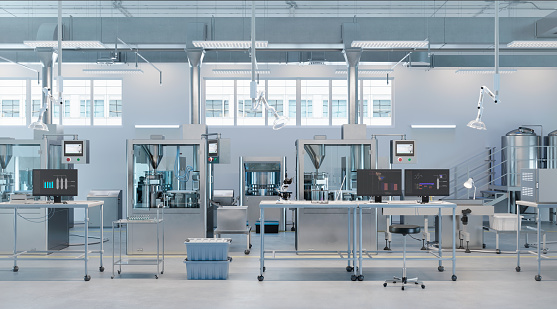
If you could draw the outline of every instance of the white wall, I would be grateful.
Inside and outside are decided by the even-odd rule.
[[[486,96],[483,120],[489,130],[480,131],[467,128],[466,124],[476,116],[476,107],[480,86],[485,85],[492,89],[492,77],[488,75],[456,75],[453,69],[435,69],[428,71],[397,67],[394,73],[394,126],[387,128],[368,128],[368,134],[406,134],[408,139],[416,139],[419,164],[415,167],[430,168],[448,168],[462,161],[470,155],[478,153],[487,146],[500,146],[500,136],[522,124],[543,124],[544,133],[557,129],[557,87],[553,86],[557,78],[557,69],[519,69],[516,73],[502,76],[500,96],[501,103],[496,105]],[[78,166],[80,177],[79,199],[85,199],[88,191],[92,189],[122,189],[125,195],[126,175],[125,140],[136,138],[148,138],[150,134],[165,134],[168,139],[181,137],[181,131],[177,129],[158,130],[154,131],[133,128],[135,124],[183,124],[189,122],[189,64],[174,64],[156,64],[163,72],[163,85],[159,87],[158,72],[147,66],[142,67],[146,74],[140,75],[122,76],[123,82],[123,125],[119,127],[65,127],[65,133],[79,134],[80,138],[91,140],[91,164]],[[238,190],[238,156],[287,156],[287,170],[292,177],[295,172],[295,139],[310,139],[315,135],[327,135],[329,139],[340,139],[340,127],[286,128],[274,132],[271,127],[209,127],[209,133],[220,132],[223,138],[231,138],[231,164],[220,164],[215,169],[215,189],[232,188]],[[334,74],[334,69],[321,66],[296,66],[288,65],[272,71],[274,78],[280,77],[295,78],[299,77],[340,78]],[[12,65],[3,65],[0,71],[0,78],[19,77],[34,78],[32,73]],[[0,127],[0,136],[9,136],[19,138],[31,138],[32,132],[25,127]],[[64,65],[63,77],[95,77],[81,72],[88,65]],[[411,129],[409,124],[457,124],[457,129]],[[380,139],[380,156],[387,156],[389,151],[387,139]],[[203,65],[202,76],[212,76],[211,68],[227,68],[222,65],[217,66]],[[78,213],[76,220],[82,220]]]

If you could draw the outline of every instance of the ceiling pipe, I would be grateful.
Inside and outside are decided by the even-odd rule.
[[[500,78],[499,69],[499,1],[495,1],[495,30],[494,28],[495,36],[495,65],[494,86],[495,102],[499,101]]]
[[[256,103],[257,94],[256,71],[256,64],[255,33],[255,1],[252,1],[251,20],[251,73],[250,92],[250,96],[252,100],[252,108]]]

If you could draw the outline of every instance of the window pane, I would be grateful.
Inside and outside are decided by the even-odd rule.
[[[110,100],[109,103],[109,117],[121,117],[122,111],[122,101],[120,100]]]
[[[26,88],[26,80],[0,80],[0,125],[24,125],[26,121],[25,116]]]
[[[93,83],[94,107],[94,125],[122,125],[122,80],[94,80]]]
[[[250,97],[250,80],[238,80],[237,83],[238,114],[237,121],[238,125],[265,125],[265,120],[263,116],[262,110],[264,107],[260,106],[256,112],[252,111],[252,100]],[[265,81],[260,81],[257,89],[265,89]]]
[[[90,114],[91,80],[64,80],[64,108],[63,125],[91,125]]]
[[[94,100],[94,117],[98,118],[103,117],[104,117],[104,100]]]
[[[329,91],[329,80],[301,80],[301,125],[329,125],[329,109],[328,105]]]
[[[392,81],[387,86],[384,80],[363,80],[363,90],[364,102],[372,102],[371,112],[364,109],[364,123],[370,125],[392,125]]]
[[[205,80],[205,109],[206,123],[209,125],[234,125],[234,111],[231,110],[234,99],[234,80]]]
[[[347,106],[348,88],[346,80],[333,80],[331,89],[333,101],[331,102],[332,114],[331,116],[333,125],[340,125],[348,123]]]
[[[268,86],[267,85],[268,93],[267,98],[269,105],[276,109],[278,116],[288,115],[289,119],[287,125],[296,125],[296,80],[267,80]],[[268,124],[272,126],[275,120],[275,115],[269,111],[268,114]]]

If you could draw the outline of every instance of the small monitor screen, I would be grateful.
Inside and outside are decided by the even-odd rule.
[[[64,143],[64,147],[63,152],[64,150],[64,156],[83,156],[84,152],[84,150],[83,141],[65,141]]]
[[[449,169],[405,169],[405,196],[449,196]]]
[[[218,156],[218,140],[210,140],[208,143],[208,156],[209,156],[213,157]]]
[[[78,188],[77,169],[33,169],[33,196],[78,196]]]
[[[396,141],[395,146],[396,144],[395,155],[398,156],[414,156],[414,142],[412,141]]]
[[[357,171],[357,196],[398,196],[402,195],[402,172],[398,169],[393,170],[391,169],[361,169]]]

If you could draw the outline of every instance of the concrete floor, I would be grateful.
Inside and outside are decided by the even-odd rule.
[[[124,266],[122,274],[111,280],[112,242],[111,229],[106,229],[105,236],[110,240],[105,243],[104,272],[98,272],[99,261],[97,253],[90,258],[89,272],[92,278],[89,282],[83,281],[83,263],[79,261],[48,261],[48,257],[40,261],[19,261],[20,272],[12,273],[10,261],[0,261],[0,289],[2,296],[0,308],[193,308],[340,308],[344,307],[365,308],[467,308],[475,307],[522,308],[526,305],[547,308],[555,305],[557,286],[557,261],[548,261],[542,264],[542,282],[534,281],[537,270],[535,257],[525,254],[521,260],[522,272],[516,272],[515,233],[502,233],[501,241],[502,254],[473,252],[468,254],[461,252],[457,253],[457,281],[451,281],[451,263],[445,263],[445,272],[437,271],[437,261],[408,261],[408,276],[419,276],[426,286],[424,290],[414,285],[401,292],[399,285],[383,287],[383,280],[400,274],[402,261],[380,259],[386,256],[400,256],[399,253],[382,253],[372,260],[365,261],[363,265],[365,280],[353,282],[345,269],[346,261],[266,261],[265,281],[259,282],[256,278],[259,273],[259,237],[254,233],[252,253],[248,256],[244,255],[245,235],[230,235],[233,240],[229,253],[234,258],[230,265],[228,280],[186,280],[186,271],[183,256],[167,256],[164,274],[155,279],[153,266]],[[287,232],[276,235],[266,235],[266,249],[293,249],[294,232]],[[495,234],[487,231],[484,237],[488,250],[494,250]],[[394,236],[392,249],[401,249],[400,237]],[[421,242],[408,240],[409,248],[416,250],[421,246]],[[557,233],[548,231],[548,241],[557,241]],[[557,226],[546,223],[543,228],[557,230]],[[72,237],[71,242],[83,242],[82,238]],[[74,229],[78,232],[84,228],[79,225]],[[549,248],[555,248],[557,244],[550,244]],[[553,251],[548,256],[557,257]],[[98,229],[91,234],[98,235]]]

